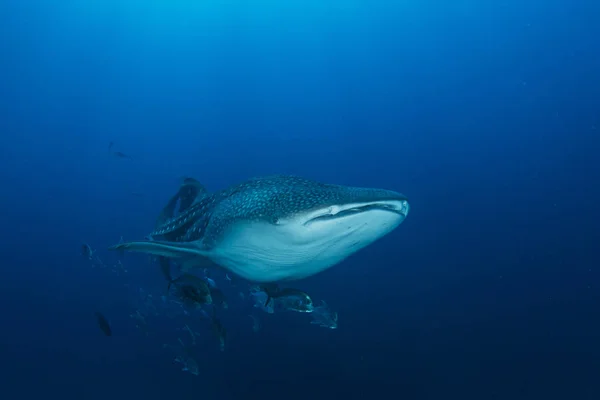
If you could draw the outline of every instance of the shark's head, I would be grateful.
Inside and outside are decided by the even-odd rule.
[[[285,185],[275,191],[254,191],[254,199],[241,194],[245,198],[234,201],[240,209],[246,207],[255,218],[240,218],[231,223],[214,253],[216,262],[249,280],[263,282],[298,279],[313,275],[334,265],[385,235],[402,223],[409,211],[408,199],[401,194],[393,191],[320,184],[302,180],[291,186],[285,186],[286,181],[278,183]],[[254,202],[256,207],[248,206]]]
[[[278,220],[276,224],[282,232],[286,232],[290,239],[299,245],[307,244],[318,247],[324,250],[329,249],[350,254],[372,243],[391,231],[404,221],[410,208],[407,198],[398,193],[386,191],[378,191],[378,195],[368,198],[358,198],[354,201],[321,204],[313,209],[301,211]],[[376,191],[370,190],[372,195]]]

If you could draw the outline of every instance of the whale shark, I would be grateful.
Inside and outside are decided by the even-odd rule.
[[[188,179],[163,211],[153,231],[145,240],[116,244],[111,250],[139,252],[174,259],[188,266],[212,264],[225,269],[249,281],[261,283],[298,280],[317,274],[339,263],[358,251],[391,232],[403,222],[410,209],[407,197],[395,191],[381,189],[354,187],[323,183],[295,176],[278,175],[251,179],[211,194],[195,180]],[[174,210],[178,198],[182,204],[176,216]]]

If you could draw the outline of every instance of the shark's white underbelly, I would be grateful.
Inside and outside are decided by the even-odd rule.
[[[314,275],[335,265],[392,230],[402,222],[404,217],[390,220],[389,212],[382,212],[382,220],[378,221],[377,214],[370,214],[370,218],[361,223],[343,219],[320,226],[276,225],[260,222],[238,224],[225,235],[224,239],[211,253],[210,258],[217,264],[248,280],[256,282],[271,282],[302,279]],[[331,229],[333,223],[338,225]]]
[[[275,229],[267,224],[256,223],[251,225],[242,225],[229,232],[225,240],[210,254],[213,261],[245,279],[256,282],[268,282],[299,279],[318,273],[341,261],[346,256],[338,254],[328,254],[324,257],[318,257],[323,253],[322,249],[310,245],[302,246],[289,241]]]

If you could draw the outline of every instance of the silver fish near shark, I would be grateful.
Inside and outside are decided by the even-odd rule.
[[[177,259],[188,268],[204,266],[211,263],[253,282],[275,282],[302,279],[324,271],[394,230],[406,217],[410,208],[407,198],[400,193],[381,189],[352,187],[322,183],[294,176],[272,176],[252,179],[217,192],[197,191],[197,197],[188,203],[176,216],[169,210],[146,241],[120,243],[110,248],[114,250],[139,252]]]

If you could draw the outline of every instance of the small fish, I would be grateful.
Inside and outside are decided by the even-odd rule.
[[[122,152],[118,151],[112,153],[118,158],[127,159],[133,161],[133,158],[130,156]]]
[[[149,335],[148,326],[147,322],[144,316],[144,315],[141,314],[139,310],[136,310],[136,312],[132,314],[130,314],[130,318],[131,318],[135,321],[135,325],[137,329],[139,329],[147,336]]]
[[[109,144],[108,149],[108,151],[110,154],[114,145],[114,143],[112,140]]]
[[[289,288],[281,289],[276,284],[270,283],[272,284],[264,284],[259,287],[267,294],[267,298],[265,301],[265,306],[268,306],[270,301],[273,299],[295,299],[298,304],[304,311],[296,310],[302,312],[311,312],[312,310],[313,302],[310,296],[305,292],[301,290]]]
[[[159,256],[158,258],[158,262],[162,273],[168,283],[167,290],[168,291],[173,281],[173,278],[171,272],[171,265],[169,259],[165,257]]]
[[[256,333],[260,331],[260,326],[261,328],[260,321],[257,317],[253,316],[255,315],[250,314],[249,316],[253,321],[253,332]]]
[[[265,302],[265,306],[267,306],[270,302],[274,294],[279,292],[279,285],[276,283],[264,283],[262,284],[257,286],[255,290],[263,291],[267,296]]]
[[[186,324],[185,323],[184,328],[189,334],[190,334],[192,342],[192,345],[196,345],[196,337],[194,333],[190,327]]]
[[[186,302],[191,303],[196,305],[211,304],[212,302],[212,298],[209,291],[207,286],[202,287],[202,286],[187,284],[178,284],[173,286],[176,288],[177,296]]]
[[[205,280],[212,292],[212,289],[216,289],[219,287],[218,286],[215,280],[210,277],[210,272],[208,268],[204,268],[203,273],[204,280]]]
[[[206,282],[211,289],[213,288],[217,288],[217,286],[216,282],[212,279],[210,278],[205,276],[205,278],[204,278]]]
[[[225,279],[232,285],[230,286],[234,286],[236,285],[238,281],[234,274],[234,276],[232,276],[227,273],[225,275]]]
[[[108,321],[102,313],[98,312],[95,313],[97,320],[97,322],[99,327],[106,336],[112,336],[112,332],[111,327]]]
[[[278,299],[278,304],[284,309],[292,311],[309,313],[314,310],[312,298],[308,294],[298,289],[289,288],[279,289],[276,285],[270,284],[272,285],[262,285],[263,291],[267,294],[267,298],[265,302],[265,308],[274,299]]]
[[[88,260],[92,260],[93,258],[94,252],[89,244],[85,243],[83,243],[81,247],[81,255],[85,257],[90,259]]]
[[[159,257],[159,265],[164,276],[168,283],[167,290],[168,292],[173,286],[176,290],[176,294],[183,300],[194,303],[198,305],[207,304],[211,304],[213,301],[210,289],[205,281],[201,278],[195,275],[185,273],[176,278],[172,277],[169,260],[164,257]]]
[[[225,294],[220,289],[215,287],[211,287],[210,290],[211,295],[212,299],[214,305],[219,306],[222,308],[227,309],[228,305]]]
[[[337,312],[332,312],[326,302],[322,300],[320,306],[315,307],[313,313],[311,313],[312,320],[311,324],[331,329],[337,329],[338,325],[338,316]]]
[[[269,305],[265,305],[268,295],[264,292],[260,290],[251,290],[250,296],[254,303],[254,307],[259,309],[269,314],[273,314],[275,312],[275,308],[271,300]]]
[[[166,344],[163,345],[163,348],[169,348],[173,350],[176,355],[173,361],[182,365],[182,371],[191,373],[193,375],[199,375],[199,367],[195,359],[191,357],[189,347],[185,345],[181,338],[178,338],[178,345],[175,346]]]
[[[212,323],[213,331],[216,337],[218,338],[219,342],[220,350],[223,351],[225,350],[225,345],[226,337],[227,333],[226,330],[221,323],[219,319],[217,319],[216,312],[216,307],[213,306],[213,310]]]

